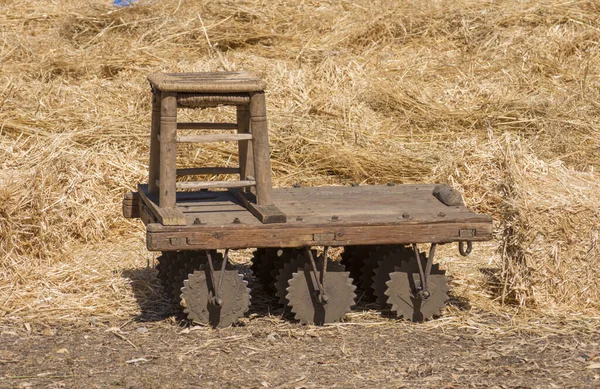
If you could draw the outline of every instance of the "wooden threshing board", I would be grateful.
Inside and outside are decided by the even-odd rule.
[[[268,247],[290,247],[326,245],[336,246],[377,244],[444,243],[459,241],[482,241],[492,239],[492,221],[490,216],[476,214],[464,206],[446,206],[431,194],[435,185],[397,185],[389,186],[329,187],[274,189],[272,193],[274,202],[287,217],[287,223],[263,224],[232,194],[226,191],[177,192],[177,213],[181,212],[185,216],[186,224],[177,226],[161,224],[154,213],[156,207],[148,196],[140,195],[140,214],[147,227],[147,246],[149,250],[157,251]]]

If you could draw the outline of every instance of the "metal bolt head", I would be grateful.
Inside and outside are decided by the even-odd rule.
[[[198,225],[202,224],[199,218],[195,218],[194,222],[193,223],[194,225]]]
[[[296,221],[303,221],[303,218],[299,216],[297,218],[296,216]]]
[[[301,186],[299,182],[295,182],[297,183],[293,184],[293,188],[300,188]]]
[[[411,216],[407,213],[405,211],[402,215],[402,218],[407,219]]]
[[[339,221],[339,216],[335,215],[334,214],[331,218],[331,221]]]
[[[439,212],[438,215],[438,217],[445,217],[445,213],[443,212]]]
[[[236,224],[241,224],[241,223],[240,219],[236,217],[235,219],[234,217],[233,223]]]

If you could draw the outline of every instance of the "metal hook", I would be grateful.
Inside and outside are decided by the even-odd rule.
[[[472,242],[470,241],[459,241],[458,244],[459,254],[465,257],[469,255],[471,253],[472,249]],[[464,246],[464,245],[466,242],[466,250]]]

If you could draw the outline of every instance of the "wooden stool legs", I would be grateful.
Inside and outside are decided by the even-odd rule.
[[[252,145],[256,186],[255,184],[256,191],[257,205],[262,206],[268,206],[273,204],[272,200],[271,191],[272,186],[268,134],[266,111],[266,104],[264,92],[256,92],[250,94],[250,104],[251,130],[253,138]]]
[[[176,204],[176,167],[177,145],[176,140],[177,118],[177,102],[175,93],[165,92],[161,92],[161,99],[160,141],[160,158],[159,181],[159,206],[162,208],[175,208]]]
[[[238,142],[240,175],[240,180],[247,180],[251,177],[254,177],[254,165],[252,147],[251,141],[243,140]],[[237,106],[237,119],[238,133],[250,133],[250,113],[248,105]]]
[[[177,93],[155,91],[153,95],[149,174],[149,194],[158,195],[159,208],[176,208],[176,168],[177,146]],[[250,93],[250,105],[237,105],[237,133],[252,133],[252,140],[239,140],[240,180],[255,180],[256,202],[258,206],[268,206],[273,205],[271,193],[271,172],[265,96],[264,92]]]
[[[159,178],[160,154],[160,144],[158,139],[160,134],[160,115],[161,107],[160,92],[156,91],[153,91],[152,96],[152,109],[151,130],[150,149],[149,172],[148,190],[150,194],[158,195],[158,187],[156,182]]]

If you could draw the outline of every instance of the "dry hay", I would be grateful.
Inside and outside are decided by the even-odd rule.
[[[498,238],[499,268],[488,274],[489,289],[504,303],[514,303],[551,312],[599,311],[600,307],[600,248],[598,244],[598,234],[600,226],[600,182],[595,172],[580,172],[566,167],[564,162],[558,160],[546,162],[537,157],[528,142],[512,135],[505,135],[500,138],[479,142],[471,140],[457,143],[456,150],[462,150],[460,157],[439,174],[449,178],[455,187],[461,188],[476,208],[483,212],[493,215],[498,222],[496,234]]]
[[[594,226],[597,179],[592,172],[599,165],[600,71],[600,8],[595,1],[562,2],[514,0],[495,3],[466,0],[451,2],[391,2],[178,1],[145,0],[133,7],[114,9],[104,0],[45,2],[30,0],[17,3],[0,0],[0,187],[0,320],[78,320],[83,316],[124,317],[137,311],[127,271],[152,264],[152,254],[144,253],[141,240],[136,248],[118,254],[125,232],[141,239],[141,226],[121,219],[119,202],[124,192],[145,179],[148,148],[149,96],[145,75],[157,71],[251,70],[263,76],[269,85],[268,100],[275,185],[286,186],[298,182],[307,185],[363,183],[453,181],[463,190],[470,206],[493,215],[500,231],[498,245],[503,253],[498,291],[504,302],[577,310],[598,307],[592,298],[598,289],[593,277],[598,261]],[[231,146],[211,146],[187,156],[186,164],[236,163]],[[209,121],[217,116],[204,112]]]

